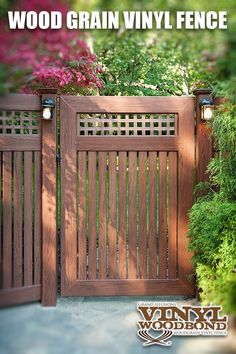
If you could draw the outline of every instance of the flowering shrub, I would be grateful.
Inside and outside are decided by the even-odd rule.
[[[91,51],[77,30],[69,31],[64,28],[57,30],[42,30],[38,29],[32,30],[9,30],[5,20],[0,23],[0,37],[1,45],[0,60],[5,70],[9,71],[9,78],[5,86],[11,90],[19,90],[25,92],[34,92],[40,87],[59,87],[61,92],[75,94],[90,94],[103,86],[97,75],[101,72],[101,67],[97,64],[96,57]],[[64,15],[69,10],[66,4],[61,1],[57,2],[53,0],[18,0],[17,5],[17,10],[34,11],[38,12],[43,11],[59,11]]]

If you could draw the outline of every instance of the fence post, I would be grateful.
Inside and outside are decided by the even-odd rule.
[[[209,181],[209,174],[207,171],[207,167],[210,161],[213,156],[213,144],[211,135],[211,131],[206,122],[203,120],[201,118],[200,100],[204,98],[209,98],[212,94],[211,89],[197,89],[194,93],[196,96],[196,181],[197,183]],[[199,192],[198,196],[202,195]]]
[[[57,163],[56,159],[57,153],[57,102],[56,97],[57,89],[40,89],[41,98],[42,102],[46,98],[51,98],[55,100],[55,107],[53,110],[53,115],[51,120],[41,120],[42,157],[42,304],[46,306],[56,306],[57,290]]]

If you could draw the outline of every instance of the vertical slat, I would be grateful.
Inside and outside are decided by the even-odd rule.
[[[99,198],[99,278],[101,279],[105,279],[106,277],[106,153],[104,152],[99,152],[98,155],[99,182],[98,200]]]
[[[32,267],[32,210],[32,152],[25,152],[24,155],[24,286],[32,285],[32,274],[33,276]]]
[[[87,255],[86,248],[86,152],[78,152],[78,184],[79,182],[78,191],[78,278],[82,280],[86,279],[86,259]]]
[[[15,152],[14,155],[14,251],[13,274],[13,283],[14,287],[19,287],[23,285],[22,280],[23,282],[22,261],[22,152]]]
[[[136,152],[130,152],[129,155],[129,212],[128,235],[128,279],[136,279],[137,275],[136,266],[136,262],[137,256],[136,251]]]
[[[126,152],[119,152],[119,229],[118,238],[119,258],[119,262],[118,266],[119,270],[119,278],[122,279],[126,279],[127,258],[126,241]]]
[[[146,164],[147,152],[139,152],[139,171],[138,175],[139,181],[139,223],[138,228],[139,250],[139,262],[138,260],[139,268],[139,277],[144,280],[147,276],[147,225],[146,214],[147,210],[146,195],[146,187],[147,183],[146,178]]]
[[[157,202],[156,198],[157,194],[157,152],[149,152],[149,279],[156,279],[157,275],[157,225],[156,218]]]
[[[88,188],[89,192],[88,201],[88,232],[89,252],[88,259],[89,265],[89,279],[96,279],[96,152],[88,152],[88,168],[89,184]]]
[[[34,187],[35,191],[34,198],[34,284],[40,284],[41,282],[41,152],[34,151]]]
[[[109,211],[108,234],[108,270],[109,278],[112,279],[116,278],[116,152],[110,152],[109,155]]]
[[[175,279],[177,275],[177,236],[177,152],[169,152],[168,158],[169,162],[169,195],[168,197],[169,201],[168,234],[168,278]]]
[[[166,233],[166,220],[167,214],[166,207],[167,209],[166,182],[167,175],[166,170],[167,152],[159,152],[159,231],[158,254],[158,273],[160,279],[165,279],[167,274],[166,267],[167,269],[167,259],[166,254],[167,256]]]
[[[3,288],[10,288],[12,285],[12,220],[11,197],[11,189],[12,167],[12,156],[11,152],[4,152],[3,155],[3,260],[2,258],[3,267],[2,282]]]

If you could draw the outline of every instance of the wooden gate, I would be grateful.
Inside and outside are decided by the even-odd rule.
[[[191,255],[187,250],[187,235],[188,211],[193,203],[194,169],[194,100],[189,97],[82,97],[62,96],[61,101],[61,232],[62,241],[61,282],[62,295],[74,296],[101,295],[194,295],[194,287],[189,277],[192,271],[190,259]]]

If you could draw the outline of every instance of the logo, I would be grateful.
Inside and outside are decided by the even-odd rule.
[[[179,306],[175,303],[142,302],[138,302],[137,309],[141,317],[141,319],[137,321],[138,327],[137,335],[144,341],[143,346],[159,345],[162,346],[172,346],[170,339],[173,336],[227,336],[228,320],[228,316],[221,317],[222,308],[219,306],[193,306],[189,305]]]

